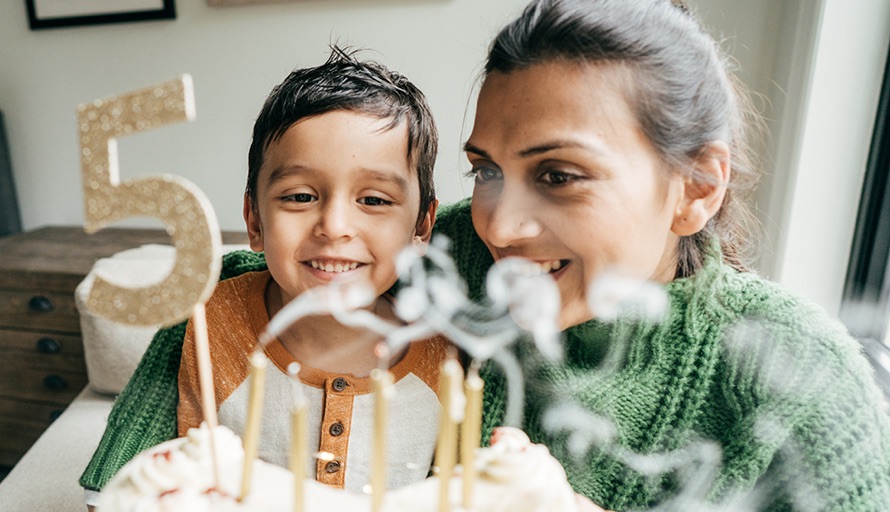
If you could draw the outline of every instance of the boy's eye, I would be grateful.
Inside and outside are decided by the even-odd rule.
[[[359,204],[364,204],[370,206],[380,206],[392,204],[392,202],[381,198],[373,196],[361,198],[359,200]]]
[[[282,199],[285,201],[290,201],[294,202],[305,203],[311,202],[316,198],[312,194],[306,193],[296,193],[298,194],[293,194],[285,196]]]

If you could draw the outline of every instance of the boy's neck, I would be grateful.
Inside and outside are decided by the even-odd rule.
[[[367,377],[378,364],[374,348],[382,340],[380,336],[365,329],[358,329],[343,325],[330,315],[324,316],[308,316],[298,321],[278,337],[284,347],[300,364],[330,373],[351,374],[357,377]],[[266,306],[270,318],[283,307],[280,290],[272,279],[266,293]],[[370,309],[376,314],[390,320],[393,314],[391,303],[383,297],[378,297]],[[391,365],[396,363],[405,353],[393,357]]]

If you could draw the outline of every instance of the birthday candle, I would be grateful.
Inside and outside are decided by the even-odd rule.
[[[379,512],[382,508],[383,497],[387,489],[386,474],[386,442],[387,416],[393,377],[389,371],[377,368],[371,371],[372,391],[375,397],[374,410],[374,423],[372,453],[371,481],[372,501],[372,512]]]
[[[462,370],[456,359],[450,358],[443,363],[440,375],[440,399],[442,403],[442,412],[440,420],[439,436],[436,452],[436,463],[439,469],[438,475],[440,482],[438,511],[443,512],[449,511],[449,495],[450,481],[454,471],[457,448],[457,426],[463,411],[460,387],[462,380]]]
[[[212,371],[206,322],[205,308],[203,303],[199,302],[193,306],[192,323],[193,321],[196,343],[196,357],[198,366],[199,382],[203,417],[209,428],[209,437],[211,452],[211,462],[214,482],[216,487],[219,488],[220,483],[214,432],[218,424],[215,400],[215,394],[212,376]]]
[[[194,326],[200,390],[202,399],[202,410],[204,419],[212,429],[218,425],[216,410],[215,395],[212,377],[212,370],[204,304],[198,303],[194,305],[192,321]]]
[[[461,462],[463,474],[462,499],[462,507],[467,510],[472,510],[472,498],[473,488],[476,476],[475,456],[481,440],[481,420],[482,394],[484,384],[475,367],[472,367],[464,384],[464,389],[466,396],[466,413],[461,429]]]
[[[240,500],[246,499],[250,491],[253,465],[257,456],[263,398],[265,379],[265,372],[268,360],[261,350],[256,350],[250,357],[251,368],[250,379],[250,391],[248,407],[248,414],[244,439],[244,463],[242,477],[241,495]]]
[[[307,402],[301,392],[298,397],[295,409],[292,413],[292,434],[289,464],[294,480],[294,512],[303,512],[305,499],[304,486],[304,481],[306,477],[307,453]]]

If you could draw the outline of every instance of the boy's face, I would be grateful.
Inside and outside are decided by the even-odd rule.
[[[281,137],[267,148],[264,162],[258,173],[256,205],[251,205],[246,197],[244,212],[251,248],[256,251],[264,251],[269,270],[281,290],[283,304],[310,288],[329,283],[335,279],[368,279],[379,296],[396,282],[395,258],[405,246],[418,241],[428,242],[435,216],[435,201],[420,223],[416,225],[420,201],[418,176],[408,159],[407,127],[403,124],[386,131],[387,121],[355,112],[339,110],[304,119],[291,126]]]

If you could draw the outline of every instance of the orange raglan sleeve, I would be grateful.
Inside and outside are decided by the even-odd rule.
[[[257,343],[256,320],[257,312],[252,310],[264,306],[262,300],[252,296],[262,293],[266,279],[256,273],[248,273],[220,283],[205,308],[214,387],[215,405],[217,410],[249,375],[250,368],[249,357]],[[177,408],[178,436],[184,436],[190,428],[197,428],[204,419],[201,403],[201,393],[196,350],[196,341],[193,322],[189,320],[184,340],[179,375],[179,400]]]
[[[195,428],[199,426],[203,418],[201,406],[201,398],[195,339],[193,328],[193,323],[190,319],[183,344],[182,355],[178,381],[179,399],[177,407],[177,430],[180,437],[184,436],[190,428]]]

